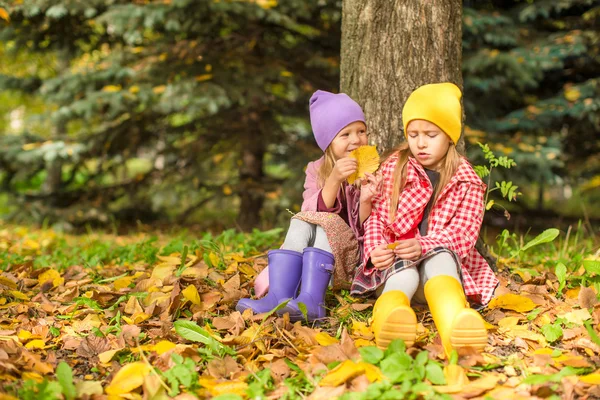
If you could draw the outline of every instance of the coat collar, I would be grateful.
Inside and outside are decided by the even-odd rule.
[[[483,182],[475,172],[469,162],[463,157],[461,157],[461,162],[456,172],[450,181],[450,184],[454,184],[460,182],[469,182],[478,185],[483,185]],[[408,162],[412,168],[408,168],[406,181],[409,182],[428,178],[422,165],[417,160],[410,156]]]

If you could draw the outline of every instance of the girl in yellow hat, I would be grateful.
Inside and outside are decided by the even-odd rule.
[[[481,315],[468,305],[482,307],[491,300],[498,281],[488,264],[475,248],[484,213],[484,200],[485,186],[466,159],[459,155],[455,147],[461,135],[462,114],[460,89],[452,83],[422,85],[410,95],[402,111],[405,141],[381,166],[384,184],[382,192],[374,198],[372,212],[365,224],[364,248],[363,259],[352,284],[351,293],[355,295],[375,294],[379,296],[374,308],[372,325],[377,345],[384,349],[393,339],[402,338],[409,347],[415,342],[417,322],[415,314],[410,305],[411,301],[427,302],[447,356],[454,349],[465,347],[483,349],[487,343],[487,332]]]

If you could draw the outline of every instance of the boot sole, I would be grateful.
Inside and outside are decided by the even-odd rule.
[[[403,305],[392,310],[387,317],[381,324],[380,332],[376,336],[376,343],[379,348],[383,350],[395,339],[402,339],[408,348],[414,344],[416,337],[417,322],[415,312],[409,307]]]
[[[456,349],[468,347],[479,350],[483,350],[488,345],[488,336],[483,319],[475,310],[469,309],[464,309],[458,313],[453,322],[453,326],[450,339],[452,347]]]

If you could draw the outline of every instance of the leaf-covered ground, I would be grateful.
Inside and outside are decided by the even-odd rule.
[[[355,399],[404,398],[600,398],[600,306],[597,300],[600,272],[597,240],[569,232],[551,243],[529,248],[515,236],[505,233],[499,242],[501,286],[495,299],[483,313],[490,329],[489,346],[481,354],[462,354],[458,359],[446,360],[430,316],[426,309],[417,309],[419,332],[417,344],[406,351],[398,340],[385,353],[374,347],[369,321],[374,300],[352,298],[346,293],[328,293],[329,318],[318,326],[308,326],[271,315],[254,315],[233,311],[237,299],[249,295],[253,279],[266,264],[265,251],[279,244],[281,231],[257,232],[246,236],[229,230],[217,236],[180,235],[173,237],[139,234],[124,236],[93,234],[71,237],[47,230],[10,226],[0,230],[0,376],[3,392],[0,399],[104,398],[151,399],[181,398],[342,398]]]

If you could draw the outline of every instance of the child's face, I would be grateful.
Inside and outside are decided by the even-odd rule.
[[[436,125],[428,121],[422,120],[412,120],[407,127],[407,138],[410,150],[413,155],[423,167],[434,170],[439,171],[443,160],[447,153],[451,142],[450,138]]]
[[[363,145],[367,145],[367,138],[366,127],[364,123],[359,121],[356,121],[343,128],[336,136],[330,144],[333,154],[336,160],[343,158],[348,156],[350,152]]]

